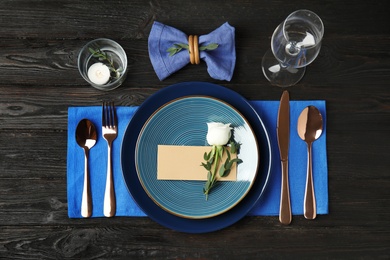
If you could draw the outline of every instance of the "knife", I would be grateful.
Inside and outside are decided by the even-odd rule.
[[[277,129],[277,137],[279,150],[280,154],[282,175],[280,204],[279,219],[280,222],[287,225],[291,223],[292,218],[291,211],[290,199],[288,177],[288,156],[289,146],[290,124],[290,115],[289,98],[289,94],[287,90],[285,90],[282,95],[278,112]]]

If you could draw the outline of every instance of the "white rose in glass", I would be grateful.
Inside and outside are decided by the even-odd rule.
[[[206,138],[209,145],[214,145],[219,146],[226,145],[228,142],[231,136],[231,132],[232,128],[230,127],[230,123],[228,124],[219,123],[215,122],[210,122],[212,123],[207,123],[208,128],[208,132]]]

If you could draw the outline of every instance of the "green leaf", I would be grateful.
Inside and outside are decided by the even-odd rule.
[[[182,43],[178,43],[173,45],[176,46],[178,48],[184,49],[183,48],[188,50],[189,49],[189,45],[187,44]]]
[[[225,164],[225,168],[230,170],[232,167],[234,163],[238,163],[236,164],[242,163],[242,160],[237,158],[234,159],[229,161],[228,160]]]
[[[172,47],[168,48],[167,51],[169,54],[169,56],[172,56],[179,52],[183,49],[187,49],[188,51],[189,47],[188,44],[180,43],[175,43]]]
[[[208,171],[212,170],[211,169],[211,164],[207,162],[208,163],[202,163],[201,166],[202,166]]]
[[[241,159],[237,158],[233,159],[232,161],[237,163],[238,164],[242,163],[243,161]]]
[[[234,161],[230,161],[228,162],[227,162],[225,167],[230,170],[232,168],[233,162]]]
[[[227,158],[225,161],[224,166],[226,169],[230,169],[232,167],[229,167],[229,164],[231,160],[229,159],[231,158]]]
[[[230,153],[228,149],[226,149],[227,155],[227,160],[229,160],[230,162],[231,157]]]
[[[237,151],[236,147],[235,142],[230,142],[230,150],[232,154],[235,154]]]
[[[238,151],[240,147],[241,144],[234,142],[236,141],[231,141],[230,144],[231,149],[230,150],[232,154],[234,154],[238,153]]]
[[[214,161],[215,157],[214,156],[210,158],[208,162],[208,163],[212,164]]]
[[[171,47],[167,49],[167,52],[173,52],[177,50],[177,48],[173,47]]]
[[[234,159],[229,162],[229,163],[232,167],[233,163],[237,163],[238,164],[242,163],[242,160],[237,158]]]
[[[96,52],[93,48],[89,47],[88,49],[91,54],[95,54]]]
[[[178,51],[177,50],[177,48],[173,47],[171,47],[167,49],[167,52],[171,52],[170,53]]]
[[[231,170],[232,169],[226,169],[224,173],[223,177],[226,177],[230,174]]]
[[[206,162],[207,160],[208,162],[209,158],[210,153],[205,152],[203,157]]]
[[[200,51],[204,51],[206,50],[210,51],[211,50],[216,50],[214,49],[218,48],[219,45],[216,43],[211,43],[205,46],[200,46],[199,49]]]
[[[219,173],[220,177],[224,177],[225,173],[225,169],[226,171],[225,166],[224,164],[220,166],[222,167],[219,169]]]

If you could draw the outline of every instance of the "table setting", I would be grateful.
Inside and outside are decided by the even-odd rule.
[[[128,149],[135,146],[136,138],[132,135],[144,126],[136,121],[132,121],[134,117],[142,122],[146,119],[146,115],[135,114],[139,107],[116,107],[118,118],[118,138],[113,143],[113,157],[117,159],[113,163],[114,178],[117,201],[117,209],[116,216],[146,216],[142,207],[157,218],[163,214],[167,215],[156,220],[168,225],[177,224],[177,220],[173,221],[174,216],[161,209],[148,197],[140,184],[131,159],[121,162],[127,167],[123,170],[130,173],[124,177],[120,159],[124,160],[123,153],[132,153]],[[234,211],[228,212],[219,217],[223,219],[229,218],[222,226],[228,225],[232,221],[229,217],[235,217],[236,221],[241,217],[248,215],[274,216],[279,214],[279,205],[281,176],[279,176],[280,166],[278,158],[278,150],[276,134],[266,129],[276,129],[276,119],[279,103],[278,101],[251,101],[250,103],[264,121],[257,127],[263,128],[264,133],[260,137],[263,144],[260,153],[261,175],[256,178],[257,188],[251,187],[256,192],[248,194],[248,200]],[[80,218],[80,201],[82,190],[83,151],[75,144],[74,129],[81,118],[88,117],[97,125],[101,124],[100,114],[102,107],[70,107],[69,113],[68,160],[68,197],[69,217]],[[303,214],[303,201],[306,177],[306,162],[305,158],[306,152],[306,146],[296,132],[291,134],[291,147],[295,148],[290,150],[290,174],[294,171],[294,178],[290,177],[290,188],[295,191],[291,193],[292,214]],[[325,127],[321,138],[312,145],[316,155],[313,160],[315,188],[317,203],[317,214],[328,214],[328,202],[326,140]],[[100,169],[100,173],[91,174],[91,184],[95,189],[93,200],[94,209],[92,217],[103,217],[103,198],[104,192],[106,145],[100,137],[101,142],[91,149],[91,156],[96,157],[90,169]],[[301,110],[310,105],[316,105],[325,117],[326,107],[324,101],[312,100],[314,101],[291,101],[291,124],[291,128],[295,127]],[[185,222],[172,228],[190,232],[208,232],[211,224],[202,224],[205,220],[196,221],[201,226],[195,229],[191,219],[178,218]],[[175,89],[198,84],[205,93],[210,93],[207,89],[210,84],[190,82],[171,87]],[[122,147],[125,151],[121,150],[120,139],[125,137],[130,146]],[[141,208],[130,194],[128,190],[133,190],[132,196],[137,196],[138,203],[142,203]],[[221,86],[216,86],[215,91],[220,91]],[[233,96],[230,92],[225,98]],[[185,95],[189,94],[187,87]],[[213,223],[213,228],[218,227]],[[161,98],[157,95],[156,100]]]
[[[380,0],[373,6],[362,2],[262,1],[137,1],[33,1],[0,1],[1,24],[0,72],[0,159],[0,258],[11,259],[307,259],[388,259],[390,254],[389,242],[388,143],[389,121],[388,90],[390,59],[388,49],[390,33],[386,25],[388,4]]]
[[[281,101],[248,100],[237,93],[218,84],[194,81],[178,83],[165,87],[148,98],[139,106],[116,106],[111,102],[104,102],[102,106],[82,107],[68,107],[67,187],[69,218],[124,217],[149,217],[160,224],[177,231],[191,233],[203,233],[215,231],[230,226],[245,216],[278,216],[282,224],[290,224],[294,215],[303,215],[308,219],[315,219],[317,214],[328,214],[328,193],[326,139],[326,102],[322,100],[290,100],[288,90],[284,90]],[[203,60],[207,65],[208,73],[213,79],[231,81],[236,61],[235,42],[235,29],[227,22],[207,35],[190,35],[155,20],[150,33],[148,43],[150,60],[158,78],[162,81],[188,64],[198,65]],[[126,78],[126,60],[114,63],[107,50],[112,51],[112,47],[104,48],[104,44],[119,45],[110,39],[98,39],[89,43],[81,50],[78,61],[81,75],[94,87],[106,91],[119,87]],[[309,64],[319,52],[322,34],[317,41],[309,32],[300,41],[292,39],[299,55],[294,54],[291,46],[286,47],[287,59],[279,58],[280,52],[274,52],[282,73],[274,72],[273,76],[267,75],[264,63],[270,61],[269,52],[263,58],[264,75],[273,85],[284,88],[297,82],[286,82],[290,74],[294,74]],[[195,155],[195,146],[203,150],[211,145],[208,139],[208,124],[219,124],[228,126],[229,138],[212,148],[227,162],[221,166],[218,160],[204,156],[208,164],[200,164],[203,159],[200,152]],[[323,30],[321,19],[309,10],[299,10],[290,15],[285,30],[294,28],[294,21],[302,26],[302,19],[309,18],[308,25],[313,21]],[[225,173],[232,174],[232,180],[224,180],[221,173],[215,181],[219,167],[228,167]],[[237,156],[230,162],[230,151],[237,150]],[[159,179],[165,162],[166,179]],[[199,177],[191,178],[185,174],[192,171]],[[178,151],[175,156],[167,162],[174,148]],[[226,148],[229,160],[221,154]],[[190,159],[194,161],[190,166],[185,166]],[[171,177],[173,171],[177,171],[176,178]],[[215,191],[205,191],[215,185]],[[234,141],[227,146],[227,140]],[[123,50],[120,45],[115,49]],[[161,146],[168,146],[164,151]],[[316,52],[312,53],[314,44]],[[276,80],[279,75],[282,79]]]

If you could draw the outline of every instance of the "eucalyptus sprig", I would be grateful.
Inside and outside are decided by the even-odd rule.
[[[88,48],[93,57],[97,58],[100,61],[105,61],[110,66],[108,66],[110,71],[114,73],[116,78],[119,78],[121,70],[115,68],[112,58],[105,52],[101,50],[99,49],[101,48],[94,49],[91,47]]]
[[[172,56],[184,49],[188,50],[189,52],[189,45],[184,43],[175,43],[172,47],[168,48],[167,51],[169,54],[169,56]],[[218,48],[219,44],[215,43],[211,43],[209,44],[204,46],[200,46],[199,49],[199,51],[207,51],[214,50]]]
[[[208,196],[211,190],[215,185],[217,181],[217,170],[220,177],[228,176],[234,163],[241,164],[242,160],[238,158],[231,159],[231,154],[237,154],[240,146],[241,145],[233,140],[230,143],[230,152],[227,146],[219,145],[213,145],[212,149],[209,153],[205,152],[204,157],[205,162],[202,162],[201,166],[202,166],[208,171],[207,176],[207,180],[203,189],[203,192],[206,196],[206,200],[208,200]],[[226,151],[227,157],[224,163],[222,161],[223,156]]]

